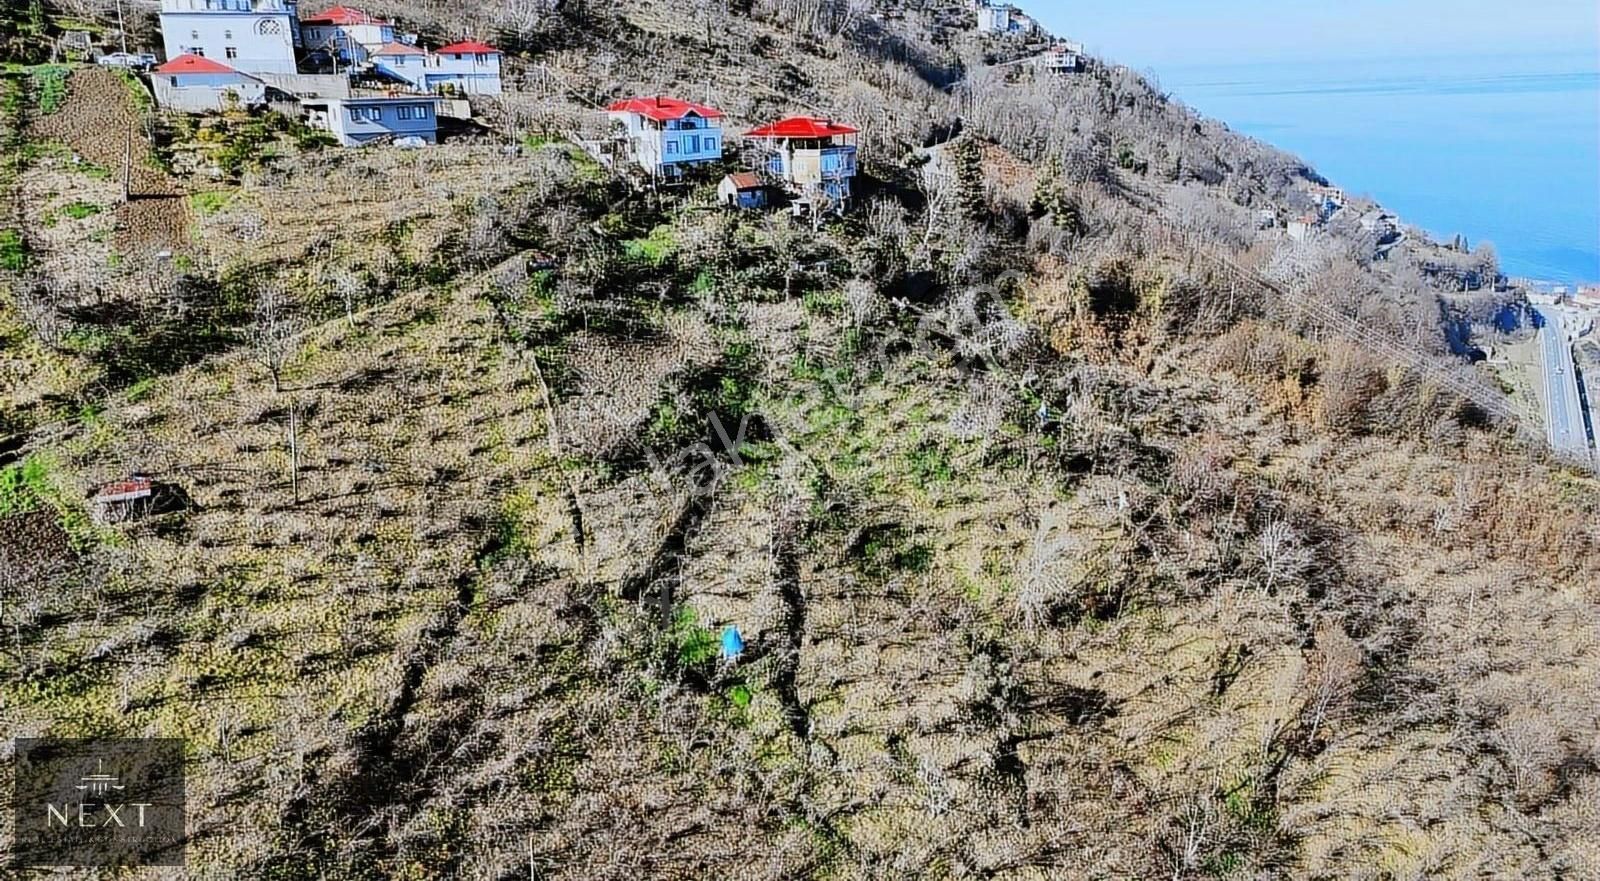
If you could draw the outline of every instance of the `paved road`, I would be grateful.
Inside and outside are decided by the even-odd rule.
[[[1562,310],[1558,307],[1541,305],[1534,308],[1542,319],[1541,344],[1545,394],[1546,422],[1551,445],[1560,451],[1587,455],[1589,447],[1567,327]]]

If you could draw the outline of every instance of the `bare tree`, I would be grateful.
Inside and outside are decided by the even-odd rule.
[[[257,362],[267,369],[271,377],[274,393],[282,393],[282,373],[285,365],[296,349],[296,338],[302,327],[283,288],[277,282],[265,282],[258,288],[253,320],[249,329],[249,343]]]

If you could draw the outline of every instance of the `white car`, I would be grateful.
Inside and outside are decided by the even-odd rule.
[[[117,67],[138,70],[144,70],[155,66],[157,60],[153,54],[145,53],[132,53],[118,52],[100,56],[96,63],[103,66]]]

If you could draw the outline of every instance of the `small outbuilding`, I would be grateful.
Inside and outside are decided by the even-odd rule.
[[[754,209],[766,206],[768,201],[767,188],[755,174],[746,172],[727,174],[718,185],[718,200],[722,205],[742,209]]]
[[[146,515],[153,509],[155,500],[155,484],[150,476],[136,472],[123,479],[100,485],[90,496],[96,520],[102,523],[115,523]]]
[[[263,81],[215,60],[187,53],[177,57],[155,68],[151,75],[152,89],[160,107],[193,113],[212,112],[230,109],[241,109],[265,103],[267,86]]]

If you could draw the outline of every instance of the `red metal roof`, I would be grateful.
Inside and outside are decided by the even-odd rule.
[[[469,40],[451,44],[435,50],[436,54],[478,54],[499,53],[499,50],[482,42]]]
[[[858,129],[826,119],[814,117],[797,116],[784,119],[766,126],[755,129],[747,133],[750,137],[801,138],[819,138],[858,133]]]
[[[691,112],[703,118],[714,119],[723,117],[722,112],[712,107],[669,97],[656,96],[652,97],[636,97],[618,101],[605,108],[612,112],[628,112],[640,114],[656,121],[679,120]]]
[[[390,22],[374,17],[359,9],[340,5],[332,7],[323,11],[301,19],[301,24],[320,25],[390,25]]]
[[[369,54],[375,56],[427,55],[424,50],[413,45],[392,41],[383,45]]]
[[[238,73],[233,68],[216,61],[192,54],[183,54],[166,62],[155,69],[158,73],[179,74],[197,74]]]
[[[99,487],[95,494],[95,500],[100,501],[123,501],[147,497],[153,494],[153,483],[151,479],[146,477],[140,477],[110,482]]]
[[[728,176],[737,190],[747,190],[760,189],[762,185],[759,179],[755,174],[746,172],[730,173]]]

